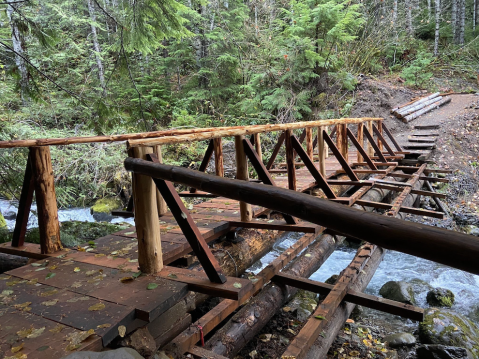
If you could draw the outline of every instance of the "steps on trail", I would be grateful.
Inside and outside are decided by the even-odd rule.
[[[411,136],[423,137],[432,136],[439,136],[439,132],[433,132],[423,131],[425,132],[417,131],[419,132],[414,132]]]
[[[408,136],[408,140],[409,142],[428,143],[433,143],[436,141],[436,137],[422,136],[424,137],[414,136]]]
[[[404,148],[407,149],[433,149],[436,147],[434,143],[408,143],[401,146]]]
[[[439,129],[440,127],[440,125],[414,125],[414,129],[419,130],[424,130],[435,129]]]

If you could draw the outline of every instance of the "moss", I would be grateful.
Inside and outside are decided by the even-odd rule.
[[[120,200],[116,198],[103,198],[98,200],[97,200],[93,206],[91,208],[91,213],[108,213],[108,214],[113,210],[117,209],[122,208],[122,204]]]
[[[6,228],[7,226],[6,221],[3,215],[0,212],[0,228]]]

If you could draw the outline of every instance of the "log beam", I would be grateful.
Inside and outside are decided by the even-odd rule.
[[[249,176],[247,158],[245,153],[244,148],[243,140],[245,139],[244,134],[239,136],[235,136],[236,163],[236,178],[243,181],[248,182],[249,180]],[[240,200],[240,216],[242,221],[252,221],[252,209],[251,204]]]

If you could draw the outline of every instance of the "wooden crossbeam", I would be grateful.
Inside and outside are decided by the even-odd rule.
[[[449,183],[449,180],[445,178],[444,178],[443,178],[422,176],[418,179],[431,182],[438,182]],[[409,174],[407,174],[394,172],[390,174],[393,177],[405,178],[409,178],[413,175]]]
[[[444,194],[431,191],[417,190],[413,189],[412,188],[411,193],[419,195],[432,197],[439,198],[443,198],[444,200],[448,196]],[[402,188],[392,185],[377,183],[375,183],[374,187],[376,188],[385,189],[393,191],[402,191]],[[426,184],[428,183],[430,182],[426,182]]]
[[[368,155],[366,151],[363,148],[352,132],[348,127],[347,130],[347,135],[351,140],[353,144],[366,162],[369,167],[373,170],[377,170],[377,168],[375,164]]]
[[[214,256],[211,252],[207,244],[190,214],[186,208],[171,182],[153,178],[153,180],[168,206],[176,221],[180,227],[184,235],[198,259],[209,279],[215,283],[226,283],[226,278],[219,264]],[[158,164],[158,158],[153,154],[148,154],[147,159]]]
[[[323,130],[323,138],[326,142],[336,158],[348,176],[352,181],[359,181],[359,179],[355,174],[352,169],[349,165],[347,161],[342,155],[339,150],[334,143],[331,138],[327,133],[327,132]]]
[[[411,305],[367,294],[350,289],[349,288],[344,298],[345,301],[370,308],[416,321],[422,322],[424,317],[424,309]],[[272,281],[277,283],[294,287],[300,289],[323,295],[328,295],[334,287],[334,285],[299,277],[284,273],[279,273],[273,277]]]
[[[366,139],[368,142],[372,147],[377,156],[380,160],[382,162],[387,162],[386,158],[381,151],[374,140],[373,136],[372,135],[367,128],[368,127],[364,127],[363,132],[366,137]],[[373,159],[375,159],[375,157],[370,157]],[[391,155],[395,157],[395,154]]]
[[[336,198],[336,196],[328,184],[326,179],[323,177],[301,145],[297,138],[293,135],[291,139],[293,147],[296,151],[301,159],[302,159],[308,170],[315,180],[317,184],[323,191],[328,199]]]
[[[257,172],[258,176],[263,183],[267,185],[276,186],[274,179],[272,177],[264,165],[258,154],[248,139],[243,139],[243,145],[245,153],[256,172]],[[284,220],[285,218],[286,223],[291,224],[298,224],[297,220],[293,217],[289,215],[283,214]]]
[[[373,124],[373,130],[376,135],[381,143],[383,144],[389,154],[393,156],[395,155],[395,153],[389,145],[383,136],[380,130]]]
[[[283,231],[297,232],[308,233],[316,233],[318,227],[314,225],[308,225],[303,223],[297,224],[292,224],[278,223],[282,221],[267,222],[261,221],[256,221],[228,221],[230,227],[254,228],[259,229],[263,229]]]
[[[444,219],[444,213],[428,210],[421,209],[410,207],[401,206],[399,209],[399,212],[417,215],[422,216],[426,216],[440,219]],[[389,210],[393,210],[395,205],[384,203],[371,201],[361,200],[357,200],[356,204],[368,207],[372,207],[380,209]]]
[[[384,121],[382,121],[381,124],[383,130],[389,138],[397,150],[402,152],[403,150],[401,146],[398,143],[392,134],[389,130],[384,123]]]
[[[279,137],[277,142],[274,148],[271,156],[266,166],[266,167],[269,171],[271,169],[278,154],[284,141],[285,137],[285,132],[283,131]]]

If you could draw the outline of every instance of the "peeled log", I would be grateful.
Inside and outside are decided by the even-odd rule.
[[[232,357],[238,353],[249,341],[255,337],[274,315],[297,291],[297,289],[289,286],[283,287],[273,284],[268,284],[251,302],[246,305],[222,328],[216,332],[206,344],[206,347],[216,353],[225,356]],[[308,277],[318,270],[321,266],[333,252],[344,237],[337,237],[337,241],[331,235],[323,235],[306,249],[301,256],[297,257],[284,272],[290,274],[300,277]],[[362,198],[366,200],[380,201],[389,194],[389,191],[378,189],[371,189]],[[388,177],[385,179],[394,181],[394,179]],[[306,258],[306,254],[311,255]],[[366,210],[372,210],[370,207]]]
[[[405,110],[406,109],[429,100],[434,98],[441,95],[440,94],[439,91],[428,96],[415,101],[412,101],[408,103],[397,107],[391,110],[393,111],[390,111],[394,114],[396,114]]]
[[[428,112],[432,110],[450,102],[452,98],[448,97],[446,97],[441,100],[442,101],[436,102],[416,112],[404,117],[403,121],[407,123]]]
[[[434,98],[424,102],[410,107],[397,113],[400,118],[402,118],[406,116],[432,104],[441,101],[443,98],[440,96]]]

